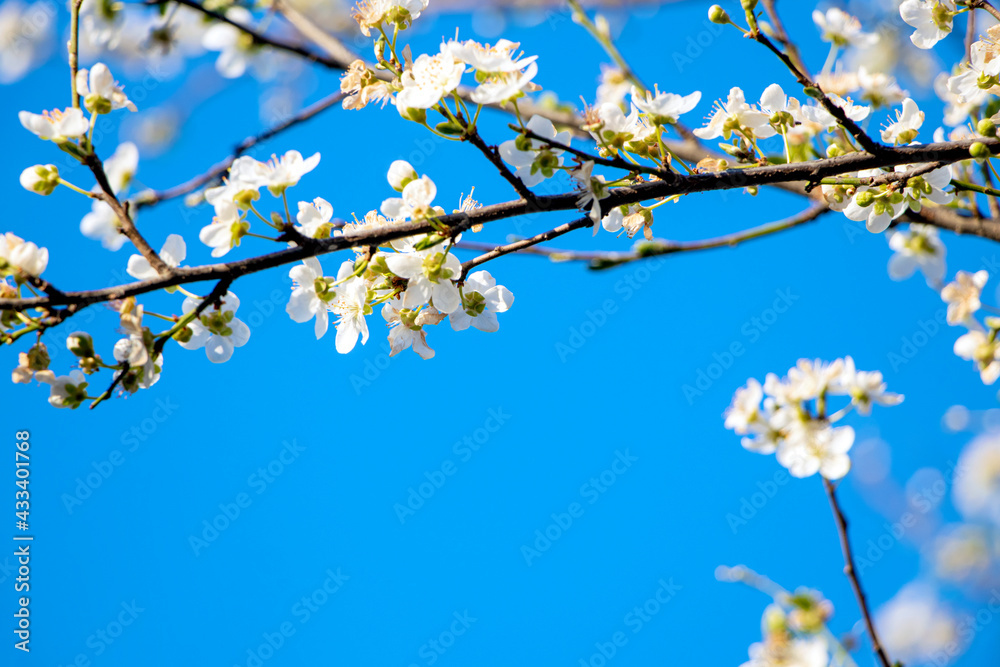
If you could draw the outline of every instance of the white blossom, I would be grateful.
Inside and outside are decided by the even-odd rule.
[[[559,149],[549,149],[540,141],[521,136],[517,139],[504,142],[499,146],[499,152],[502,159],[515,168],[515,173],[527,187],[531,187],[552,176],[561,164],[563,151]],[[552,121],[541,116],[533,116],[525,126],[535,134],[563,145],[569,145],[571,140],[569,130],[557,133]]]
[[[994,525],[1000,525],[1000,438],[995,432],[979,435],[966,446],[959,456],[953,488],[953,499],[956,507],[963,516],[970,519],[986,519]]]
[[[706,140],[713,139],[721,136],[728,140],[734,130],[750,138],[763,139],[772,136],[776,133],[769,123],[769,116],[746,103],[743,91],[738,87],[732,87],[726,101],[717,101],[713,113],[705,127],[692,130],[695,135]]]
[[[957,620],[943,603],[934,590],[924,584],[912,583],[905,586],[876,612],[875,625],[887,653],[904,664],[941,664],[940,657],[945,651],[954,652],[959,630]]]
[[[82,69],[77,72],[76,85],[78,94],[83,98],[88,110],[97,113],[106,113],[111,110],[126,108],[131,111],[137,111],[137,107],[127,96],[115,80],[108,67],[102,63],[96,63],[90,70]]]
[[[208,360],[213,363],[224,363],[230,359],[235,348],[245,345],[250,337],[250,329],[234,315],[239,306],[239,300],[231,291],[223,297],[221,307],[210,305],[188,325],[192,335],[188,340],[178,342],[183,348],[191,350],[205,347]],[[182,304],[182,312],[186,315],[196,309],[202,300],[188,296]]]
[[[418,179],[411,181],[403,188],[402,197],[385,199],[380,208],[383,215],[395,220],[410,219],[421,219],[441,215],[445,212],[439,207],[433,207],[433,201],[437,192],[436,186],[432,180],[425,175]]]
[[[602,176],[592,176],[594,161],[587,161],[571,172],[572,177],[577,181],[580,191],[577,201],[577,207],[581,210],[589,210],[588,216],[593,222],[593,235],[596,235],[603,216],[601,210],[600,200],[607,196],[607,190]]]
[[[202,243],[212,248],[211,257],[223,257],[233,248],[240,245],[241,240],[249,228],[249,224],[241,219],[231,222],[215,217],[211,223],[200,230],[199,237]]]
[[[755,378],[750,378],[746,386],[737,390],[733,398],[732,403],[725,413],[725,427],[732,430],[738,435],[744,435],[751,432],[754,426],[761,421],[761,402],[763,398],[763,391],[759,382]]]
[[[57,377],[50,371],[41,371],[35,374],[35,378],[50,385],[50,394],[48,401],[53,407],[77,409],[87,397],[86,389],[88,384],[84,375],[80,370],[73,370],[70,375]]]
[[[1000,343],[976,327],[958,338],[954,345],[954,353],[964,359],[974,361],[980,373],[982,382],[987,385],[993,385],[1000,376]]]
[[[948,304],[947,317],[947,322],[953,325],[960,324],[980,309],[981,305],[980,296],[989,275],[986,270],[981,270],[973,274],[963,271],[958,271],[955,280],[944,287],[941,291],[941,297]]]
[[[354,271],[354,263],[349,260],[342,263],[338,273],[335,299],[331,304],[331,308],[338,317],[336,324],[337,331],[335,344],[338,353],[345,354],[350,352],[356,345],[359,334],[363,345],[367,342],[369,333],[365,316],[371,312],[371,308],[368,304],[368,287],[364,279],[360,276],[349,277]]]
[[[328,329],[328,301],[333,295],[324,279],[322,268],[318,259],[314,257],[303,259],[303,264],[294,266],[290,271],[289,275],[293,281],[293,290],[289,301],[286,307],[286,311],[294,322],[305,322],[315,317],[315,334],[317,339],[321,339]]]
[[[654,91],[647,91],[643,94],[632,85],[631,91],[632,101],[635,107],[650,116],[654,123],[663,124],[675,124],[681,115],[693,109],[701,99],[701,91],[696,91],[685,96],[669,93],[659,92],[658,87],[654,87]]]
[[[21,79],[48,56],[56,23],[54,6],[44,0],[27,4],[17,0],[8,0],[0,5],[0,84],[11,84]]]
[[[403,160],[394,160],[391,164],[387,174],[387,179],[391,187],[398,192],[402,192],[406,185],[410,182],[417,179],[418,175],[410,163]]]
[[[299,202],[296,217],[298,224],[296,228],[300,233],[308,237],[315,237],[321,226],[331,222],[333,214],[333,208],[331,204],[323,198],[317,197],[311,202]]]
[[[56,110],[46,111],[41,114],[34,114],[27,111],[20,111],[18,117],[23,127],[45,140],[51,140],[57,143],[64,142],[72,138],[78,138],[86,134],[89,129],[89,123],[83,116],[81,109],[77,108],[67,108],[62,111]]]
[[[408,27],[412,21],[419,17],[421,13],[428,5],[428,0],[361,0],[351,15],[358,22],[361,32],[366,36],[370,36],[382,23],[393,23],[402,28]]]
[[[826,639],[814,635],[813,637],[795,637],[787,641],[768,641],[753,643],[749,648],[750,661],[743,663],[742,667],[828,667],[830,661]]]
[[[81,219],[80,228],[81,233],[88,238],[101,241],[104,248],[115,252],[128,241],[127,237],[121,233],[119,219],[110,206],[105,201],[95,200],[92,204],[91,212],[87,214]]]
[[[875,107],[889,106],[900,102],[908,96],[907,92],[900,88],[893,76],[880,72],[870,72],[864,65],[858,68],[858,82],[861,89],[861,99],[868,101]]]
[[[437,324],[445,315],[432,307],[422,309],[417,313],[403,306],[402,299],[397,297],[386,302],[382,310],[382,315],[390,329],[388,338],[391,348],[390,357],[408,348],[412,348],[420,357],[426,360],[432,358],[436,353],[427,345],[425,326]]]
[[[499,285],[488,271],[480,270],[471,274],[466,278],[462,291],[462,305],[450,313],[449,320],[453,329],[458,332],[467,329],[470,325],[484,332],[494,332],[500,329],[496,313],[507,311],[513,303],[515,297],[506,287]]]
[[[907,97],[902,102],[902,111],[896,113],[896,119],[883,129],[881,133],[882,140],[887,143],[900,144],[909,144],[914,140],[924,119],[924,112],[920,111],[917,105],[911,98]]]
[[[842,211],[850,220],[865,221],[868,231],[875,233],[880,233],[886,230],[893,220],[901,216],[907,209],[905,198],[900,194],[884,188],[872,188],[868,186],[859,186],[856,190],[853,198]],[[862,170],[857,174],[862,178],[875,177],[881,175],[883,171],[876,169]]]
[[[320,160],[320,153],[315,153],[305,160],[297,150],[289,150],[280,157],[274,156],[268,162],[264,163],[261,171],[260,186],[266,186],[273,196],[280,196],[289,187],[297,185],[302,176],[312,171],[318,164]]]
[[[888,269],[890,278],[897,281],[909,278],[918,267],[923,273],[929,285],[939,285],[944,278],[946,267],[945,261],[946,248],[939,238],[937,229],[931,226],[913,223],[906,231],[894,230],[889,233],[889,246],[895,253],[890,259]]]
[[[956,6],[954,0],[904,0],[899,7],[900,15],[904,22],[917,30],[909,37],[914,45],[922,49],[930,49],[951,32],[954,17],[956,13]]]
[[[834,7],[829,9],[824,13],[817,9],[813,11],[812,16],[814,22],[820,30],[823,41],[832,42],[840,47],[851,46],[862,48],[873,46],[879,41],[878,35],[863,32],[860,20],[838,8]]]
[[[390,253],[385,257],[386,264],[392,273],[408,280],[403,302],[404,308],[413,309],[431,302],[438,311],[446,314],[455,311],[462,303],[458,287],[452,282],[460,277],[462,269],[459,261],[452,253],[444,253],[433,248],[409,253]]]
[[[488,74],[499,73],[511,73],[523,70],[530,64],[536,60],[538,56],[520,57],[515,57],[515,53],[521,44],[504,39],[500,39],[494,46],[480,44],[472,39],[461,42],[454,40],[448,42],[446,46],[456,59],[467,64],[474,70]]]
[[[169,266],[177,268],[186,256],[186,245],[182,236],[175,234],[169,234],[159,253],[160,258]],[[139,280],[148,280],[156,278],[158,274],[145,257],[139,254],[134,254],[129,257],[126,272]]]
[[[965,63],[962,71],[949,78],[947,85],[948,90],[956,96],[960,102],[969,102],[985,100],[985,94],[997,92],[996,80],[1000,73],[1000,47],[991,39],[977,41],[971,45],[969,62]],[[990,29],[991,37],[1000,37],[997,25]]]
[[[243,75],[259,53],[259,48],[247,34],[230,24],[216,21],[207,29],[202,37],[202,45],[206,50],[220,52],[216,62],[216,69],[224,78],[237,78]],[[251,26],[252,18],[251,13],[243,7],[235,6],[225,11],[226,17],[241,25]]]
[[[860,371],[856,369],[853,357],[847,356],[844,360],[843,367],[839,375],[830,382],[830,393],[836,395],[846,395],[850,396],[859,413],[863,415],[869,415],[873,404],[885,406],[892,406],[897,405],[903,401],[904,396],[886,391],[887,386],[883,379],[882,373],[878,371]]]
[[[839,127],[840,121],[824,107],[812,104],[804,105],[797,110],[792,112],[793,117],[802,124],[815,124],[828,131],[832,131]],[[865,105],[855,104],[851,98],[843,98],[833,93],[826,95],[834,104],[842,109],[846,117],[856,122],[861,122],[869,116],[871,108]]]
[[[842,478],[850,469],[851,462],[847,454],[854,442],[855,434],[851,426],[831,427],[828,422],[820,420],[796,424],[777,448],[776,456],[779,463],[788,469],[791,475],[801,478],[810,476],[818,472],[828,479],[834,480]]]
[[[598,88],[596,92],[596,105],[607,103],[618,104],[623,103],[631,88],[632,84],[620,68],[602,62]]]
[[[104,169],[113,193],[118,194],[126,190],[130,185],[138,167],[139,154],[137,146],[131,142],[123,142],[118,146],[113,154],[104,161]],[[94,191],[99,191],[99,187],[95,186]]]
[[[491,75],[471,92],[470,98],[473,102],[483,105],[498,104],[520,96],[523,92],[535,90],[539,87],[531,82],[538,73],[537,63],[531,62],[523,72],[518,71]]]
[[[408,108],[425,109],[433,107],[446,95],[452,92],[458,86],[465,68],[465,63],[456,60],[451,50],[446,44],[442,44],[440,53],[433,56],[422,54],[414,61],[412,67],[404,72],[401,78],[402,90],[397,94],[396,105],[401,114]]]
[[[14,269],[30,276],[38,277],[46,269],[49,257],[48,249],[40,248],[33,242],[27,242],[12,233],[8,232],[0,236],[0,260]]]

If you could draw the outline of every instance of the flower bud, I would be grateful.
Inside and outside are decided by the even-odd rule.
[[[313,238],[318,239],[325,239],[330,238],[331,234],[333,230],[333,223],[327,222],[319,225],[315,230],[313,234]]]
[[[36,165],[23,170],[20,176],[20,184],[27,190],[44,196],[51,194],[59,184],[59,173],[58,168],[54,165],[51,164],[47,165]]]
[[[859,207],[864,208],[872,205],[875,201],[875,195],[869,190],[867,190],[856,194],[855,198],[855,202]]]
[[[422,124],[426,122],[426,110],[419,108],[401,108],[399,111],[402,118]]]
[[[95,356],[93,345],[92,337],[84,331],[78,331],[71,334],[66,341],[67,348],[70,352],[79,357],[91,357]]]
[[[600,14],[596,14],[594,21],[594,24],[597,32],[606,38],[610,38],[610,28],[607,18]]]
[[[990,137],[995,137],[997,134],[996,124],[989,118],[984,118],[977,123],[977,133],[983,136]]]
[[[111,112],[113,108],[112,101],[96,93],[90,93],[85,97],[84,102],[85,107],[94,114],[107,114]]]
[[[744,10],[748,12],[752,12],[755,8],[757,4],[758,0],[741,0],[741,5]]]
[[[33,345],[27,353],[26,358],[27,362],[26,366],[35,371],[44,370],[49,367],[50,359],[45,344],[40,342]]]
[[[970,155],[975,158],[989,158],[992,154],[991,149],[981,142],[974,142],[969,148]]]
[[[454,136],[460,136],[464,134],[465,128],[455,122],[448,120],[449,121],[444,121],[435,126],[435,129],[442,134]]]
[[[710,6],[708,14],[709,20],[714,23],[721,24],[727,24],[731,22],[729,15],[719,4]]]
[[[830,144],[826,150],[826,154],[828,158],[838,157],[844,154],[843,149],[839,145],[835,144]]]
[[[407,162],[403,160],[395,160],[390,166],[387,177],[389,183],[392,188],[398,192],[402,192],[406,185],[410,182],[416,180],[418,176],[413,167]]]

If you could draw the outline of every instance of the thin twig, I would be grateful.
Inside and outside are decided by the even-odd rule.
[[[823,483],[835,518],[841,547],[845,563],[844,572],[848,578],[860,608],[874,651],[883,667],[894,667],[882,646],[875,628],[866,598],[856,571],[849,537],[847,520],[838,503],[835,486],[827,479],[823,477]]]
[[[107,177],[100,159],[94,152],[87,154],[85,162],[95,177],[101,190],[96,197],[111,208],[118,220],[120,227],[120,232],[126,236],[149,263],[151,267],[161,275],[170,276],[172,269],[159,256],[137,229],[131,216],[128,203],[123,204],[117,197]]]
[[[213,304],[220,305],[222,300],[232,283],[232,279],[224,278],[218,282],[209,294],[199,302],[195,309],[173,327],[162,335],[154,342],[153,351],[154,359],[160,355],[167,341],[172,339],[173,335],[185,327],[186,327],[188,322],[192,321],[201,315],[208,306]]]
[[[779,16],[775,5],[777,0],[762,0],[765,11],[774,29],[775,36],[785,49],[786,52],[795,64],[799,71],[803,73],[807,78],[812,79],[812,78],[797,46],[789,37]]]
[[[534,245],[547,239],[531,243],[535,239],[526,239],[505,247],[516,246],[510,251],[547,257],[553,261],[585,261],[591,263],[592,268],[608,268],[631,262],[667,254],[705,250],[727,247],[734,247],[741,243],[793,228],[814,221],[831,210],[825,206],[815,206],[789,218],[718,237],[694,241],[675,241],[655,239],[646,243],[642,251],[582,251],[558,249]],[[467,241],[461,241],[456,247],[472,250],[492,250],[493,245]]]
[[[887,148],[874,140],[853,120],[848,117],[843,109],[837,105],[826,95],[815,81],[811,80],[805,72],[801,71],[787,54],[776,47],[770,39],[758,30],[749,34],[752,38],[773,52],[786,66],[803,88],[813,88],[820,92],[818,100],[827,112],[834,116],[837,120],[858,142],[866,151],[872,154],[880,154]]]
[[[976,39],[976,22],[975,17],[976,15],[974,11],[969,11],[967,14],[967,27],[965,39],[965,58],[967,62],[971,61],[971,48]]]
[[[155,205],[161,202],[188,194],[220,179],[228,170],[235,160],[259,144],[272,138],[282,132],[309,120],[342,101],[345,93],[338,92],[325,97],[278,124],[244,140],[235,146],[231,155],[202,174],[176,186],[161,191],[149,190],[140,193],[133,198],[134,204],[137,209]]]
[[[642,173],[652,175],[667,181],[672,180],[674,172],[660,168],[631,163],[617,156],[609,158],[597,156],[563,143],[542,136],[527,128],[521,128],[515,125],[508,125],[511,129],[519,132],[529,138],[540,142],[556,150],[564,151],[580,158],[585,161],[591,161],[598,165],[621,169],[636,173]]]
[[[496,146],[487,145],[478,132],[476,128],[467,129],[463,138],[480,150],[483,154],[499,172],[502,177],[511,185],[521,198],[530,203],[537,204],[537,199],[535,195],[523,182],[520,178],[509,169],[500,156]]]
[[[227,17],[224,13],[210,9],[193,0],[145,0],[144,4],[154,6],[175,2],[200,12],[216,20],[234,27],[250,36],[255,44],[270,47],[274,49],[292,54],[333,69],[346,69],[350,63],[346,62],[314,52],[303,46],[287,42],[267,35]]]
[[[594,223],[589,217],[583,217],[532,237],[504,245],[494,247],[484,254],[463,263],[462,279],[464,280],[470,269],[504,255],[525,250],[531,247],[575,230],[586,227],[592,227]]]
[[[300,12],[286,0],[272,0],[272,8],[291,24],[305,37],[327,52],[331,57],[340,62],[349,64],[360,57],[346,47],[341,41],[318,26],[306,15]]]
[[[124,379],[130,369],[130,365],[128,361],[125,361],[117,374],[116,374],[108,388],[90,404],[89,409],[93,410],[104,401],[111,397],[114,390]]]
[[[991,3],[986,0],[971,0],[968,4],[971,9],[979,8],[983,9],[989,13],[1000,22],[1000,12]]]
[[[76,81],[79,63],[79,16],[83,0],[71,0],[70,7],[71,12],[70,33],[70,41],[68,47],[68,56],[71,78],[71,103],[74,108],[80,108],[80,97],[77,88]]]
[[[986,189],[991,190],[991,194],[1000,195],[993,187],[993,181],[992,174],[987,161],[984,160],[981,164],[982,173]],[[1000,204],[994,195],[987,198],[987,203],[990,213],[991,218],[995,221],[1000,221]]]

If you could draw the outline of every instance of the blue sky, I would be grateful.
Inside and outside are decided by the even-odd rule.
[[[795,231],[734,249],[680,255],[603,272],[527,257],[508,257],[487,267],[517,298],[495,335],[438,326],[428,337],[438,356],[427,362],[408,351],[390,359],[377,313],[368,345],[344,357],[283,312],[291,284],[285,269],[241,279],[234,287],[253,337],[224,365],[210,365],[202,352],[167,346],[163,377],[153,389],[88,410],[62,411],[47,406],[45,388],[13,386],[4,392],[7,430],[31,429],[33,651],[28,659],[6,646],[4,664],[132,666],[142,665],[558,665],[601,664],[591,658],[623,632],[610,665],[740,664],[758,636],[764,595],[714,579],[716,565],[744,563],[786,585],[819,588],[835,603],[834,631],[847,632],[860,617],[842,569],[833,520],[818,477],[769,487],[779,469],[774,459],[745,452],[721,421],[732,394],[749,377],[784,371],[801,357],[853,356],[861,368],[883,370],[891,389],[907,395],[902,406],[848,419],[863,441],[881,438],[891,449],[891,475],[902,482],[922,468],[947,469],[971,434],[943,432],[940,419],[949,405],[995,408],[996,393],[950,350],[960,331],[930,324],[944,305],[919,277],[897,284],[888,280],[886,241],[833,214]],[[511,199],[509,188],[468,145],[435,142],[388,110],[333,111],[268,143],[256,154],[321,151],[321,165],[291,192],[301,201],[324,196],[340,217],[359,216],[392,194],[383,176],[392,159],[428,155],[416,169],[434,178],[446,209],[473,185],[482,203]],[[56,151],[15,126],[14,113],[64,104],[65,65],[54,61],[3,93],[9,157],[0,164],[7,205],[6,228],[51,250],[47,278],[66,290],[121,282],[129,248],[111,254],[77,232],[88,204],[64,191],[44,200],[15,186],[21,168],[54,159]],[[706,3],[690,2],[625,19],[619,43],[645,80],[677,93],[704,92],[691,123],[732,85],[742,85],[751,100],[775,80],[792,92],[793,80],[758,47],[727,31],[681,68],[669,50],[703,33]],[[241,79],[195,110],[174,152],[140,163],[139,182],[157,188],[175,184],[221,160],[238,140],[259,130],[258,83]],[[540,58],[538,82],[568,101],[592,97],[603,55],[563,13],[530,28],[511,22],[503,34]],[[699,239],[795,214],[803,203],[788,194],[696,196],[660,210],[654,232],[666,238]],[[195,238],[211,214],[170,202],[140,216],[140,228],[157,248],[170,232],[187,237],[189,266],[211,260]],[[876,606],[922,571],[917,552],[900,542],[864,573],[864,585]],[[91,330],[106,357],[115,339],[113,314],[96,306],[49,339],[54,368],[65,374],[72,358],[58,343],[73,329]],[[840,488],[856,544],[879,537],[886,519],[868,506],[853,473]],[[979,269],[999,254],[989,242],[947,235],[949,272]],[[476,36],[469,17],[445,15],[418,24],[413,52],[434,51],[441,35]],[[780,3],[815,70],[826,55],[803,6]],[[308,69],[297,84],[309,102],[337,86],[334,74]],[[752,518],[735,529],[728,520],[761,486],[775,491]],[[559,245],[626,249],[630,241],[583,232]],[[963,661],[996,654],[997,628],[985,629]],[[489,115],[481,130],[492,144],[508,138],[505,118]],[[532,220],[520,233],[542,231],[573,218],[572,212]],[[149,90],[149,107],[177,92],[176,81]],[[502,241],[512,228],[491,224],[476,239]],[[0,571],[5,609],[13,608],[12,576]],[[156,294],[147,307],[179,309],[180,299]],[[270,250],[249,240],[232,257]],[[115,144],[113,129],[98,150],[109,155]],[[66,176],[89,187],[80,169]],[[928,128],[939,109],[928,103]],[[858,664],[874,662],[863,649]]]

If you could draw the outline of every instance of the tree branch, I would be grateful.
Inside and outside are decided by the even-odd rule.
[[[270,254],[229,263],[174,269],[157,279],[86,292],[75,292],[24,299],[0,299],[0,309],[22,310],[71,304],[82,306],[148,292],[165,287],[212,279],[235,278],[247,274],[354,246],[378,246],[397,238],[434,231],[442,225],[452,236],[472,226],[534,212],[537,208],[522,199],[482,207],[473,211],[441,216],[434,225],[426,221],[408,221],[370,231],[363,229]],[[812,181],[852,171],[915,163],[933,162],[948,163],[968,158],[971,140],[889,148],[879,155],[856,153],[800,164],[784,164],[687,175],[676,174],[673,182],[655,181],[613,189],[601,204],[609,208],[667,196],[743,188],[747,186]],[[1000,241],[1000,223],[977,221],[940,207],[925,207],[917,216],[945,229]],[[577,209],[578,192],[536,197],[537,205],[548,211]],[[980,142],[995,151],[1000,149],[1000,140],[983,138]]]
[[[120,232],[126,236],[149,263],[152,268],[162,275],[169,276],[173,269],[164,262],[137,229],[131,216],[128,203],[123,204],[117,197],[107,177],[100,159],[95,152],[91,152],[86,155],[85,162],[93,174],[101,190],[95,196],[109,206],[117,217],[120,227]]]
[[[858,603],[875,652],[880,662],[883,667],[894,667],[881,644],[871,616],[866,597],[855,569],[854,560],[847,529],[848,523],[838,503],[835,486],[827,479],[823,477],[823,482],[835,519],[842,551],[845,562],[844,573],[848,578]]]

